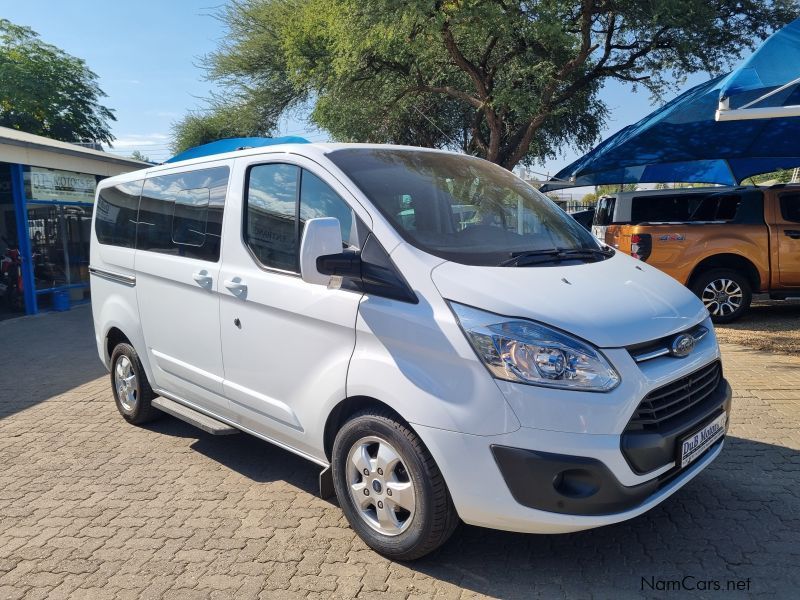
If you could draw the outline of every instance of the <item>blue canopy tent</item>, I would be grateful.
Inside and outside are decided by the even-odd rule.
[[[228,138],[219,140],[185,150],[164,162],[170,163],[217,154],[225,153],[247,148],[261,147],[282,144],[287,144],[310,143],[305,138],[293,136],[285,136],[276,138],[254,137]]]
[[[736,185],[755,174],[800,166],[800,32],[800,18],[774,34],[736,70],[690,89],[638,122],[623,129],[556,174],[543,190],[577,186],[632,183],[691,182]]]

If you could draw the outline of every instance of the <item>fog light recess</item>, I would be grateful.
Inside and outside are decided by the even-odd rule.
[[[599,484],[588,470],[582,469],[571,469],[559,472],[553,480],[553,486],[556,491],[563,496],[570,498],[586,498],[595,494],[599,489]]]

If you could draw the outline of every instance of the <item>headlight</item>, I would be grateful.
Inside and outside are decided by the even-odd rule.
[[[495,377],[511,381],[556,388],[590,391],[609,391],[618,385],[620,377],[598,350],[571,336],[533,321],[505,317],[459,304],[450,301],[451,307],[462,329],[479,357]]]

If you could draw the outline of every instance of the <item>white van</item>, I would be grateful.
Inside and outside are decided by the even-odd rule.
[[[137,425],[167,411],[212,433],[248,432],[320,465],[320,493],[334,492],[350,524],[370,547],[394,559],[416,559],[443,544],[459,522],[519,532],[550,533],[577,531],[630,519],[659,504],[703,470],[721,452],[732,393],[722,374],[718,344],[705,307],[691,292],[658,270],[604,246],[544,196],[506,170],[475,157],[418,148],[371,145],[293,144],[250,149],[158,166],[101,181],[92,230],[91,283],[98,354],[109,369],[117,407],[125,419]]]

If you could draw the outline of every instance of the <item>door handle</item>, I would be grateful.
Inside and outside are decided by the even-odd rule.
[[[793,239],[800,239],[800,230],[794,230],[786,229],[788,230],[784,230],[785,235]]]
[[[213,281],[211,277],[206,270],[201,270],[193,273],[192,277],[195,282],[202,287],[206,288],[211,287]]]
[[[238,277],[232,279],[228,279],[224,281],[224,286],[233,294],[238,296],[242,296],[246,294],[247,290],[247,284]]]

